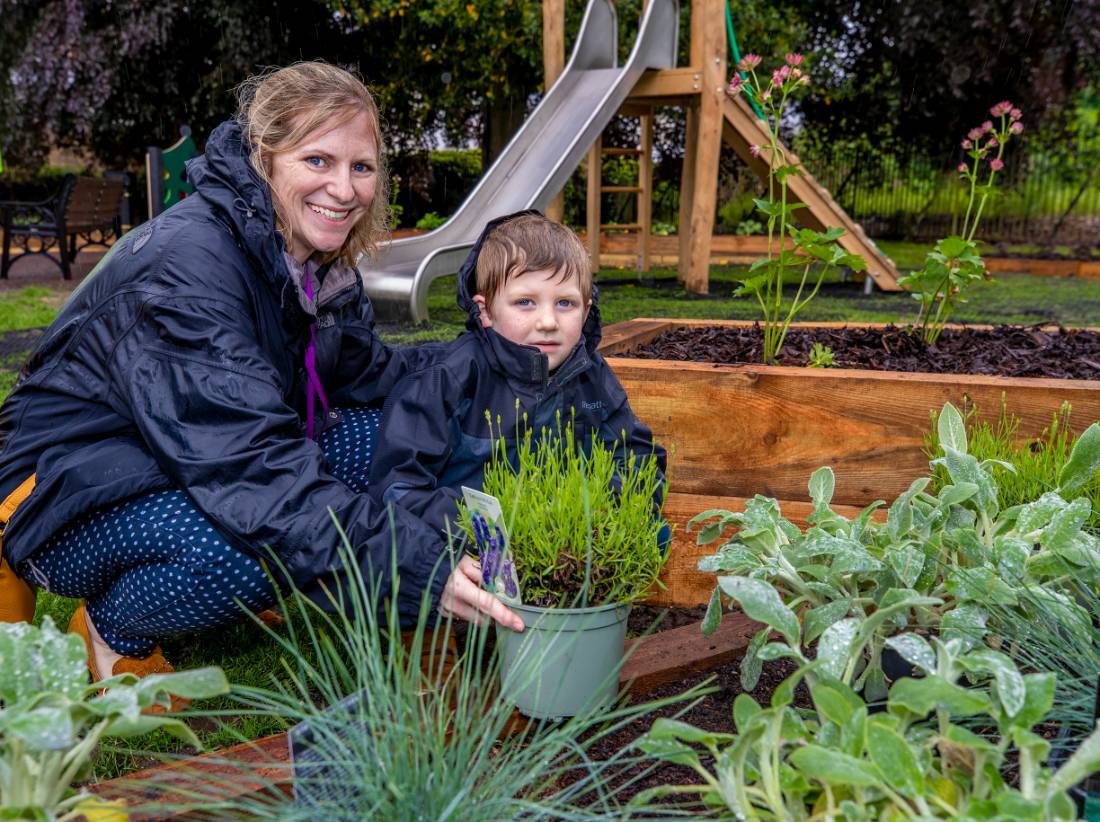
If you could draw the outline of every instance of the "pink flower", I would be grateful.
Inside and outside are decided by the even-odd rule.
[[[1004,163],[1002,159],[998,158],[995,158],[990,161],[991,170],[996,171],[1001,171],[1004,167]]]
[[[961,144],[961,147],[966,150],[972,149],[973,144],[971,139],[964,139]]]
[[[958,165],[957,170],[958,172],[963,174],[967,173],[968,169],[967,163],[963,162]]]
[[[1022,122],[1016,121],[1011,124],[1009,129],[1012,134],[1019,134],[1023,132],[1024,128]]]
[[[750,71],[760,64],[762,58],[758,55],[750,53],[744,56],[738,64],[738,68],[743,71]]]
[[[998,143],[996,136],[991,136],[987,144],[987,148],[993,148],[997,147]]]
[[[770,87],[766,89],[761,93],[761,101],[765,102],[770,99],[772,94],[772,90]]]
[[[992,106],[989,113],[995,117],[1005,116],[1004,115],[1009,114],[1013,107],[1012,103],[1006,100]]]
[[[798,68],[792,68],[790,72],[790,76],[795,79],[799,79],[803,77],[803,72]]]
[[[729,83],[727,90],[732,93],[739,93],[744,89],[745,85],[744,79],[742,77],[739,73],[735,73]]]
[[[974,141],[978,140],[982,135],[983,132],[977,128],[973,128],[968,132],[967,136],[969,140]]]
[[[787,53],[785,57],[786,63],[790,66],[797,66],[801,65],[804,59],[803,55],[799,53]]]
[[[759,157],[761,148],[758,144],[751,144],[749,149],[750,153],[753,157]]]
[[[992,122],[987,120],[983,122],[981,128],[983,133],[987,133],[993,130],[993,126]]]
[[[1018,108],[1012,108],[1009,114],[1010,119],[1014,122],[1020,120],[1022,117],[1022,111]]]

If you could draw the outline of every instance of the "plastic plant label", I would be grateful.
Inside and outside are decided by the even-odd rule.
[[[482,573],[482,584],[484,589],[511,604],[522,604],[518,578],[509,545],[508,534],[499,500],[495,497],[464,486],[462,490],[464,501],[470,515]]]

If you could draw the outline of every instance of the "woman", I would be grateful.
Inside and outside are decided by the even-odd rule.
[[[276,596],[261,559],[273,551],[295,585],[307,587],[340,567],[338,520],[364,569],[383,574],[382,591],[390,590],[391,546],[396,545],[401,621],[414,622],[425,587],[442,613],[474,620],[484,614],[522,630],[520,619],[477,587],[478,569],[468,557],[432,576],[445,547],[440,535],[400,510],[382,512],[364,494],[378,405],[397,380],[432,357],[428,349],[397,351],[384,346],[374,331],[373,313],[353,264],[360,253],[373,253],[384,233],[388,201],[378,114],[370,93],[353,75],[323,63],[300,63],[248,81],[243,88],[238,118],[215,129],[204,155],[187,166],[197,193],[122,239],[70,298],[36,348],[0,413],[0,507],[5,565],[0,571],[0,604],[12,618],[31,619],[34,606],[20,577],[53,592],[85,600],[70,625],[89,645],[89,667],[96,681],[126,670],[141,674],[170,669],[156,644],[161,637],[237,620],[241,603],[256,612],[271,606]]]

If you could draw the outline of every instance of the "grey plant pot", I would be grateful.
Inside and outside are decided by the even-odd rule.
[[[527,716],[538,719],[558,718],[574,716],[590,708],[601,709],[612,703],[617,695],[630,604],[612,604],[586,608],[542,608],[530,606],[509,606],[523,619],[526,629],[521,634],[497,625],[498,651],[501,657],[502,695]]]

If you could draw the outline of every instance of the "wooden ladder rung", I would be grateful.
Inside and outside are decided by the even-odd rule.
[[[602,185],[601,188],[601,193],[642,193],[646,190],[642,186]]]
[[[627,156],[639,156],[643,153],[641,148],[611,147],[602,148],[602,153],[606,155]]]

